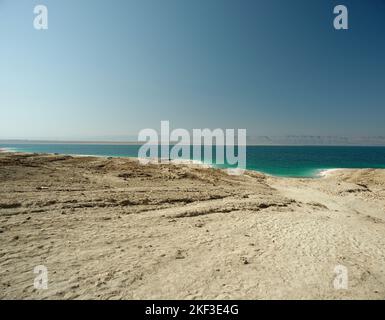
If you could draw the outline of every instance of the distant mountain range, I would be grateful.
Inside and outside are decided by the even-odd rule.
[[[385,136],[365,136],[355,137],[333,136],[323,136],[301,135],[288,135],[284,136],[247,136],[247,143],[250,145],[341,145],[346,145],[379,146],[385,146]]]

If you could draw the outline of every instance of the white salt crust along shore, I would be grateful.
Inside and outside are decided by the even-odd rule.
[[[323,169],[319,171],[318,176],[321,177],[326,177],[332,175],[332,174],[343,170],[347,170],[343,168],[334,168],[332,169]]]

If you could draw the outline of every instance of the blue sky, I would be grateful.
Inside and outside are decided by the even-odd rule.
[[[110,1],[0,0],[0,138],[59,139],[111,139],[135,135],[142,128],[159,128],[161,120],[169,120],[172,127],[195,128],[246,128],[249,135],[317,135],[376,136],[385,134],[385,0],[298,1],[274,0],[265,1],[249,0],[114,0]],[[333,28],[333,7],[338,4],[347,5],[349,12],[349,30],[337,31]],[[49,14],[49,30],[38,31],[33,28],[33,7],[38,4],[47,5]]]

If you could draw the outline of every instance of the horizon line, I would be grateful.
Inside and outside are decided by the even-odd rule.
[[[100,140],[63,140],[55,139],[51,140],[47,139],[0,139],[0,143],[7,144],[73,144],[106,145],[142,145],[145,144],[137,141],[122,141]],[[332,146],[339,147],[385,147],[385,142],[382,144],[378,143],[359,144],[349,143],[351,144],[333,143],[324,144],[308,143],[309,144],[301,143],[286,143],[288,144],[280,143],[246,143],[246,146],[294,146],[303,147],[307,146],[311,147],[322,146],[329,147],[327,146],[334,147]],[[170,142],[169,145],[174,145],[179,142]],[[193,144],[185,144],[191,146],[195,144]],[[218,144],[213,143],[214,146]],[[200,144],[203,146],[205,144]],[[157,144],[161,144],[161,142]],[[237,146],[237,144],[234,145]]]

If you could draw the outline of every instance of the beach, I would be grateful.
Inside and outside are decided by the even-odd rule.
[[[319,178],[291,178],[277,177],[247,170],[243,176],[229,175],[226,171],[193,164],[140,164],[138,160],[128,158],[90,157],[2,152],[0,156],[0,299],[304,299],[385,299],[385,169],[349,169],[328,171]],[[48,272],[48,287],[44,289],[34,288],[34,267],[44,265]],[[345,288],[335,287],[337,266],[346,267],[348,283]]]

